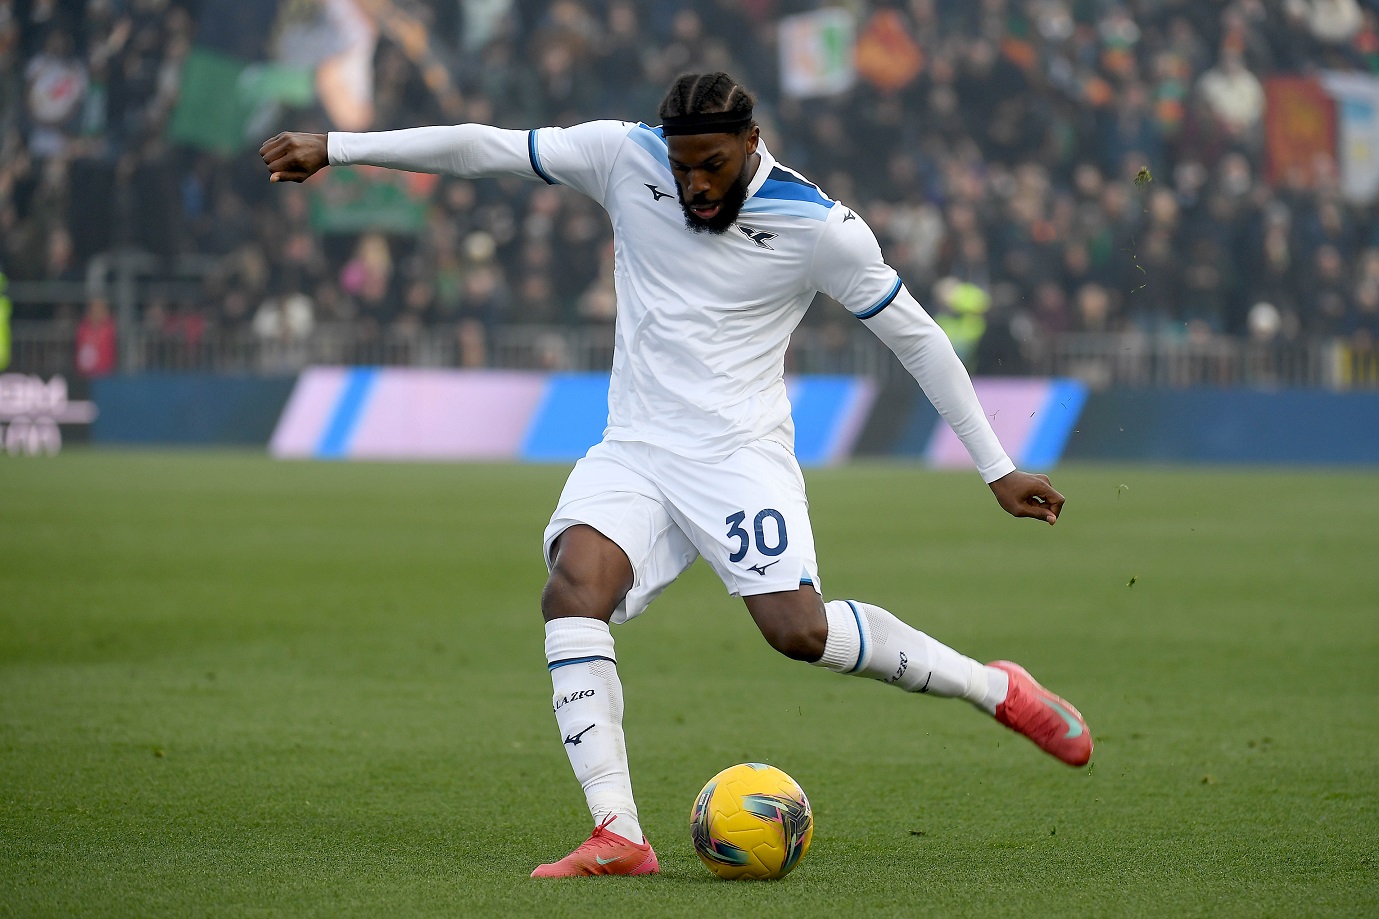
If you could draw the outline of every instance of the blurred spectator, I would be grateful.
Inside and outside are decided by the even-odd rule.
[[[1253,305],[1249,311],[1247,323],[1250,341],[1260,344],[1269,344],[1276,340],[1282,329],[1282,317],[1277,307],[1270,303],[1262,301]]]
[[[9,367],[11,356],[11,330],[10,326],[12,310],[12,303],[7,294],[8,280],[4,274],[0,272],[0,373]]]
[[[1112,302],[1109,292],[1099,284],[1089,283],[1079,288],[1076,294],[1076,307],[1079,330],[1089,332],[1105,332],[1113,330]]]
[[[341,270],[339,284],[342,291],[353,298],[358,305],[357,318],[376,333],[393,318],[394,306],[392,301],[393,261],[388,240],[379,233],[368,233],[360,237],[353,257]]]
[[[29,120],[28,149],[36,157],[56,157],[65,153],[73,135],[80,129],[80,118],[88,86],[87,68],[75,54],[71,35],[59,29],[54,29],[48,33],[41,53],[33,57],[25,68],[26,92],[26,110]]]
[[[1328,244],[1317,247],[1315,252],[1307,283],[1309,291],[1308,303],[1310,308],[1306,311],[1304,321],[1308,331],[1321,335],[1336,335],[1345,332],[1345,322],[1350,312],[1349,293],[1344,264],[1340,250],[1335,246]]]
[[[1335,45],[1349,41],[1359,30],[1362,23],[1361,10],[1356,0],[1285,0],[1284,7],[1290,17],[1302,23],[1319,42]]]
[[[115,323],[110,315],[107,303],[96,298],[88,303],[85,314],[77,325],[75,341],[76,345],[75,365],[78,373],[86,377],[97,377],[111,374],[115,369],[117,360]]]
[[[952,277],[939,280],[934,289],[935,297],[934,318],[952,342],[959,357],[970,367],[975,365],[978,349],[987,327],[986,315],[990,307],[991,298],[988,292],[978,285]]]
[[[1217,65],[1206,72],[1199,81],[1198,89],[1214,114],[1234,138],[1252,141],[1262,122],[1265,100],[1263,87],[1257,77],[1246,68],[1241,53],[1233,50],[1226,50]]]
[[[287,343],[307,339],[314,326],[314,309],[310,298],[303,294],[293,294],[285,297],[271,297],[263,302],[255,313],[252,322],[253,332],[262,340]]]

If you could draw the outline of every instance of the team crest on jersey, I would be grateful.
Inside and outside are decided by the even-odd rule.
[[[770,240],[777,238],[778,234],[764,231],[758,231],[757,229],[743,225],[738,225],[738,229],[749,239],[755,243],[758,247],[774,251],[774,247],[768,244]]]

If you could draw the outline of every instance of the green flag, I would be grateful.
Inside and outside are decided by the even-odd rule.
[[[409,188],[407,177],[403,173],[347,169],[331,169],[311,182],[310,224],[313,231],[327,234],[336,233],[349,234],[367,231],[404,234],[418,234],[425,228],[429,197]]]
[[[228,155],[244,148],[251,119],[264,104],[282,103],[297,106],[308,105],[315,97],[311,70],[272,63],[253,63],[202,48],[194,48],[185,61],[181,77],[179,99],[169,126],[169,135],[174,140]]]

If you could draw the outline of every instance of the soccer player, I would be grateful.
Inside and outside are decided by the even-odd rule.
[[[886,263],[873,233],[856,213],[774,158],[758,135],[752,94],[725,73],[681,75],[661,102],[658,128],[612,120],[519,132],[470,123],[375,133],[279,134],[260,148],[273,181],[302,181],[327,165],[364,164],[472,178],[510,176],[569,186],[601,204],[612,218],[615,242],[617,317],[608,424],[602,441],[574,466],[543,537],[549,577],[541,598],[554,711],[561,739],[596,824],[591,837],[563,859],[536,867],[533,877],[656,874],[658,861],[637,820],[622,726],[623,697],[610,625],[635,617],[701,555],[733,595],[740,596],[766,640],[784,655],[840,673],[875,679],[909,692],[962,698],[1071,766],[1089,761],[1093,739],[1079,712],[1010,661],[980,665],[871,603],[824,599],[782,368],[788,340],[819,290],[840,302],[892,349],[964,444],[1002,508],[1012,515],[1055,523],[1065,501],[1045,476],[1018,471],[1000,445],[948,340]]]

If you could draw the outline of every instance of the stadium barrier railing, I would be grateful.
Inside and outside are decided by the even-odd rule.
[[[120,340],[118,370],[123,373],[176,372],[289,375],[311,366],[358,365],[588,371],[606,370],[611,366],[614,340],[612,325],[500,325],[487,330],[472,322],[414,329],[385,329],[353,324],[319,324],[304,338],[263,337],[251,329],[187,328],[171,331],[137,328]],[[1203,386],[1302,387],[1379,390],[1379,351],[1356,349],[1339,340],[1314,339],[1289,342],[1258,342],[1222,336],[1188,339],[1124,332],[1103,334],[1071,333],[1022,343],[1021,360],[1002,365],[1014,375],[986,365],[975,368],[979,374],[1076,378],[1096,389],[1115,387],[1185,388]],[[903,379],[906,373],[891,353],[865,329],[826,325],[801,327],[794,334],[787,362],[789,373],[855,374],[886,382]],[[13,323],[11,372],[75,375],[76,324],[71,321],[20,321]]]
[[[1172,388],[1243,385],[1257,387],[1284,386],[1342,388],[1375,388],[1375,379],[1341,372],[1350,352],[1340,341],[1325,339],[1265,342],[1222,336],[1210,336],[1197,339],[1148,335],[1134,331],[1114,333],[1067,333],[1036,343],[1030,360],[1036,375],[1079,378],[1098,390],[1112,386]]]

